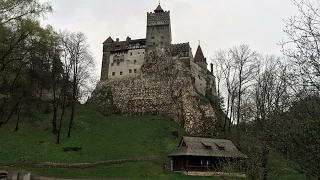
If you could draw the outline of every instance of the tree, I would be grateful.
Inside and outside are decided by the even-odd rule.
[[[20,103],[32,100],[32,91],[26,87],[33,82],[30,78],[32,74],[30,70],[33,68],[35,57],[37,51],[39,34],[43,30],[38,22],[38,18],[51,10],[51,6],[47,4],[42,4],[35,0],[7,0],[0,2],[0,88],[0,125],[8,122],[19,107]]]
[[[88,81],[90,81],[90,71],[94,68],[93,58],[89,50],[89,46],[87,43],[86,38],[84,34],[79,32],[75,33],[64,32],[62,35],[62,40],[63,48],[65,52],[69,62],[70,68],[72,86],[71,115],[69,125],[68,133],[68,137],[72,136],[71,135],[71,128],[73,124],[75,112],[75,107],[77,102],[81,97],[79,96],[84,89]]]
[[[282,49],[283,53],[287,56],[292,63],[292,68],[297,74],[296,78],[300,77],[300,82],[303,82],[303,85],[320,90],[320,24],[320,15],[318,11],[320,7],[319,3],[312,3],[308,0],[303,0],[294,2],[299,11],[299,14],[285,21],[286,23],[286,27],[284,31],[288,39],[284,40],[280,43],[282,45]]]
[[[240,131],[241,101],[242,95],[246,89],[250,84],[250,82],[254,77],[256,73],[257,64],[257,58],[258,54],[254,51],[251,50],[248,45],[239,45],[241,46],[231,48],[229,52],[230,52],[231,55],[234,62],[234,65],[237,70],[238,91],[237,104],[237,146],[240,147]]]
[[[9,24],[13,25],[14,24],[20,21],[24,18],[30,19],[31,18],[36,18],[47,13],[52,11],[52,7],[47,3],[41,3],[37,0],[5,0],[0,2],[0,25]]]
[[[213,61],[216,67],[216,69],[219,69],[218,73],[222,73],[219,75],[219,81],[221,80],[220,79],[224,79],[224,84],[227,91],[227,98],[226,112],[224,120],[223,129],[221,130],[225,131],[226,129],[227,123],[227,119],[229,124],[228,129],[230,133],[230,131],[231,126],[232,122],[232,118],[235,96],[236,98],[236,90],[237,86],[236,77],[235,78],[236,72],[235,74],[236,69],[234,68],[232,59],[230,55],[231,54],[226,51],[222,50],[219,50],[215,55]],[[219,92],[220,92],[220,86],[218,86]],[[222,95],[222,93],[217,94]]]

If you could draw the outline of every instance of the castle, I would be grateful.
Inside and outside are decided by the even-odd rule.
[[[96,92],[102,111],[107,115],[111,109],[120,114],[129,115],[157,114],[166,116],[183,125],[188,132],[199,131],[199,127],[203,127],[203,119],[211,119],[213,123],[216,122],[215,111],[211,105],[216,95],[215,82],[215,78],[213,74],[213,66],[211,63],[211,72],[207,68],[207,63],[199,43],[194,57],[189,43],[171,44],[172,40],[171,29],[170,11],[164,11],[160,5],[152,12],[147,13],[147,19],[146,38],[142,39],[132,39],[128,37],[123,41],[109,37],[103,42],[103,54],[100,84]]]

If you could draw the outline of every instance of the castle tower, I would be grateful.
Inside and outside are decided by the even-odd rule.
[[[153,48],[157,46],[168,47],[170,47],[171,41],[172,40],[171,35],[170,15],[170,11],[164,11],[160,5],[160,3],[154,11],[154,13],[150,12],[151,13],[147,13],[147,22],[146,43],[146,48],[148,49]]]
[[[206,59],[203,54],[200,44],[199,44],[197,49],[196,51],[196,55],[195,53],[194,59],[195,63],[202,67],[203,69],[207,69],[207,64]]]
[[[108,79],[109,63],[110,51],[111,47],[114,42],[114,40],[109,36],[103,43],[103,52],[102,63],[101,74],[101,78],[99,79],[104,80]]]

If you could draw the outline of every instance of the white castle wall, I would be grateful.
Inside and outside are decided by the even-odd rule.
[[[125,52],[111,53],[110,56],[109,66],[108,77],[110,79],[115,78],[119,78],[133,76],[140,74],[142,64],[144,63],[145,49],[135,49],[133,50],[129,50]]]

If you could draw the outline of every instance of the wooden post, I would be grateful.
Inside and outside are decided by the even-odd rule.
[[[188,156],[186,156],[186,172],[188,172]]]

